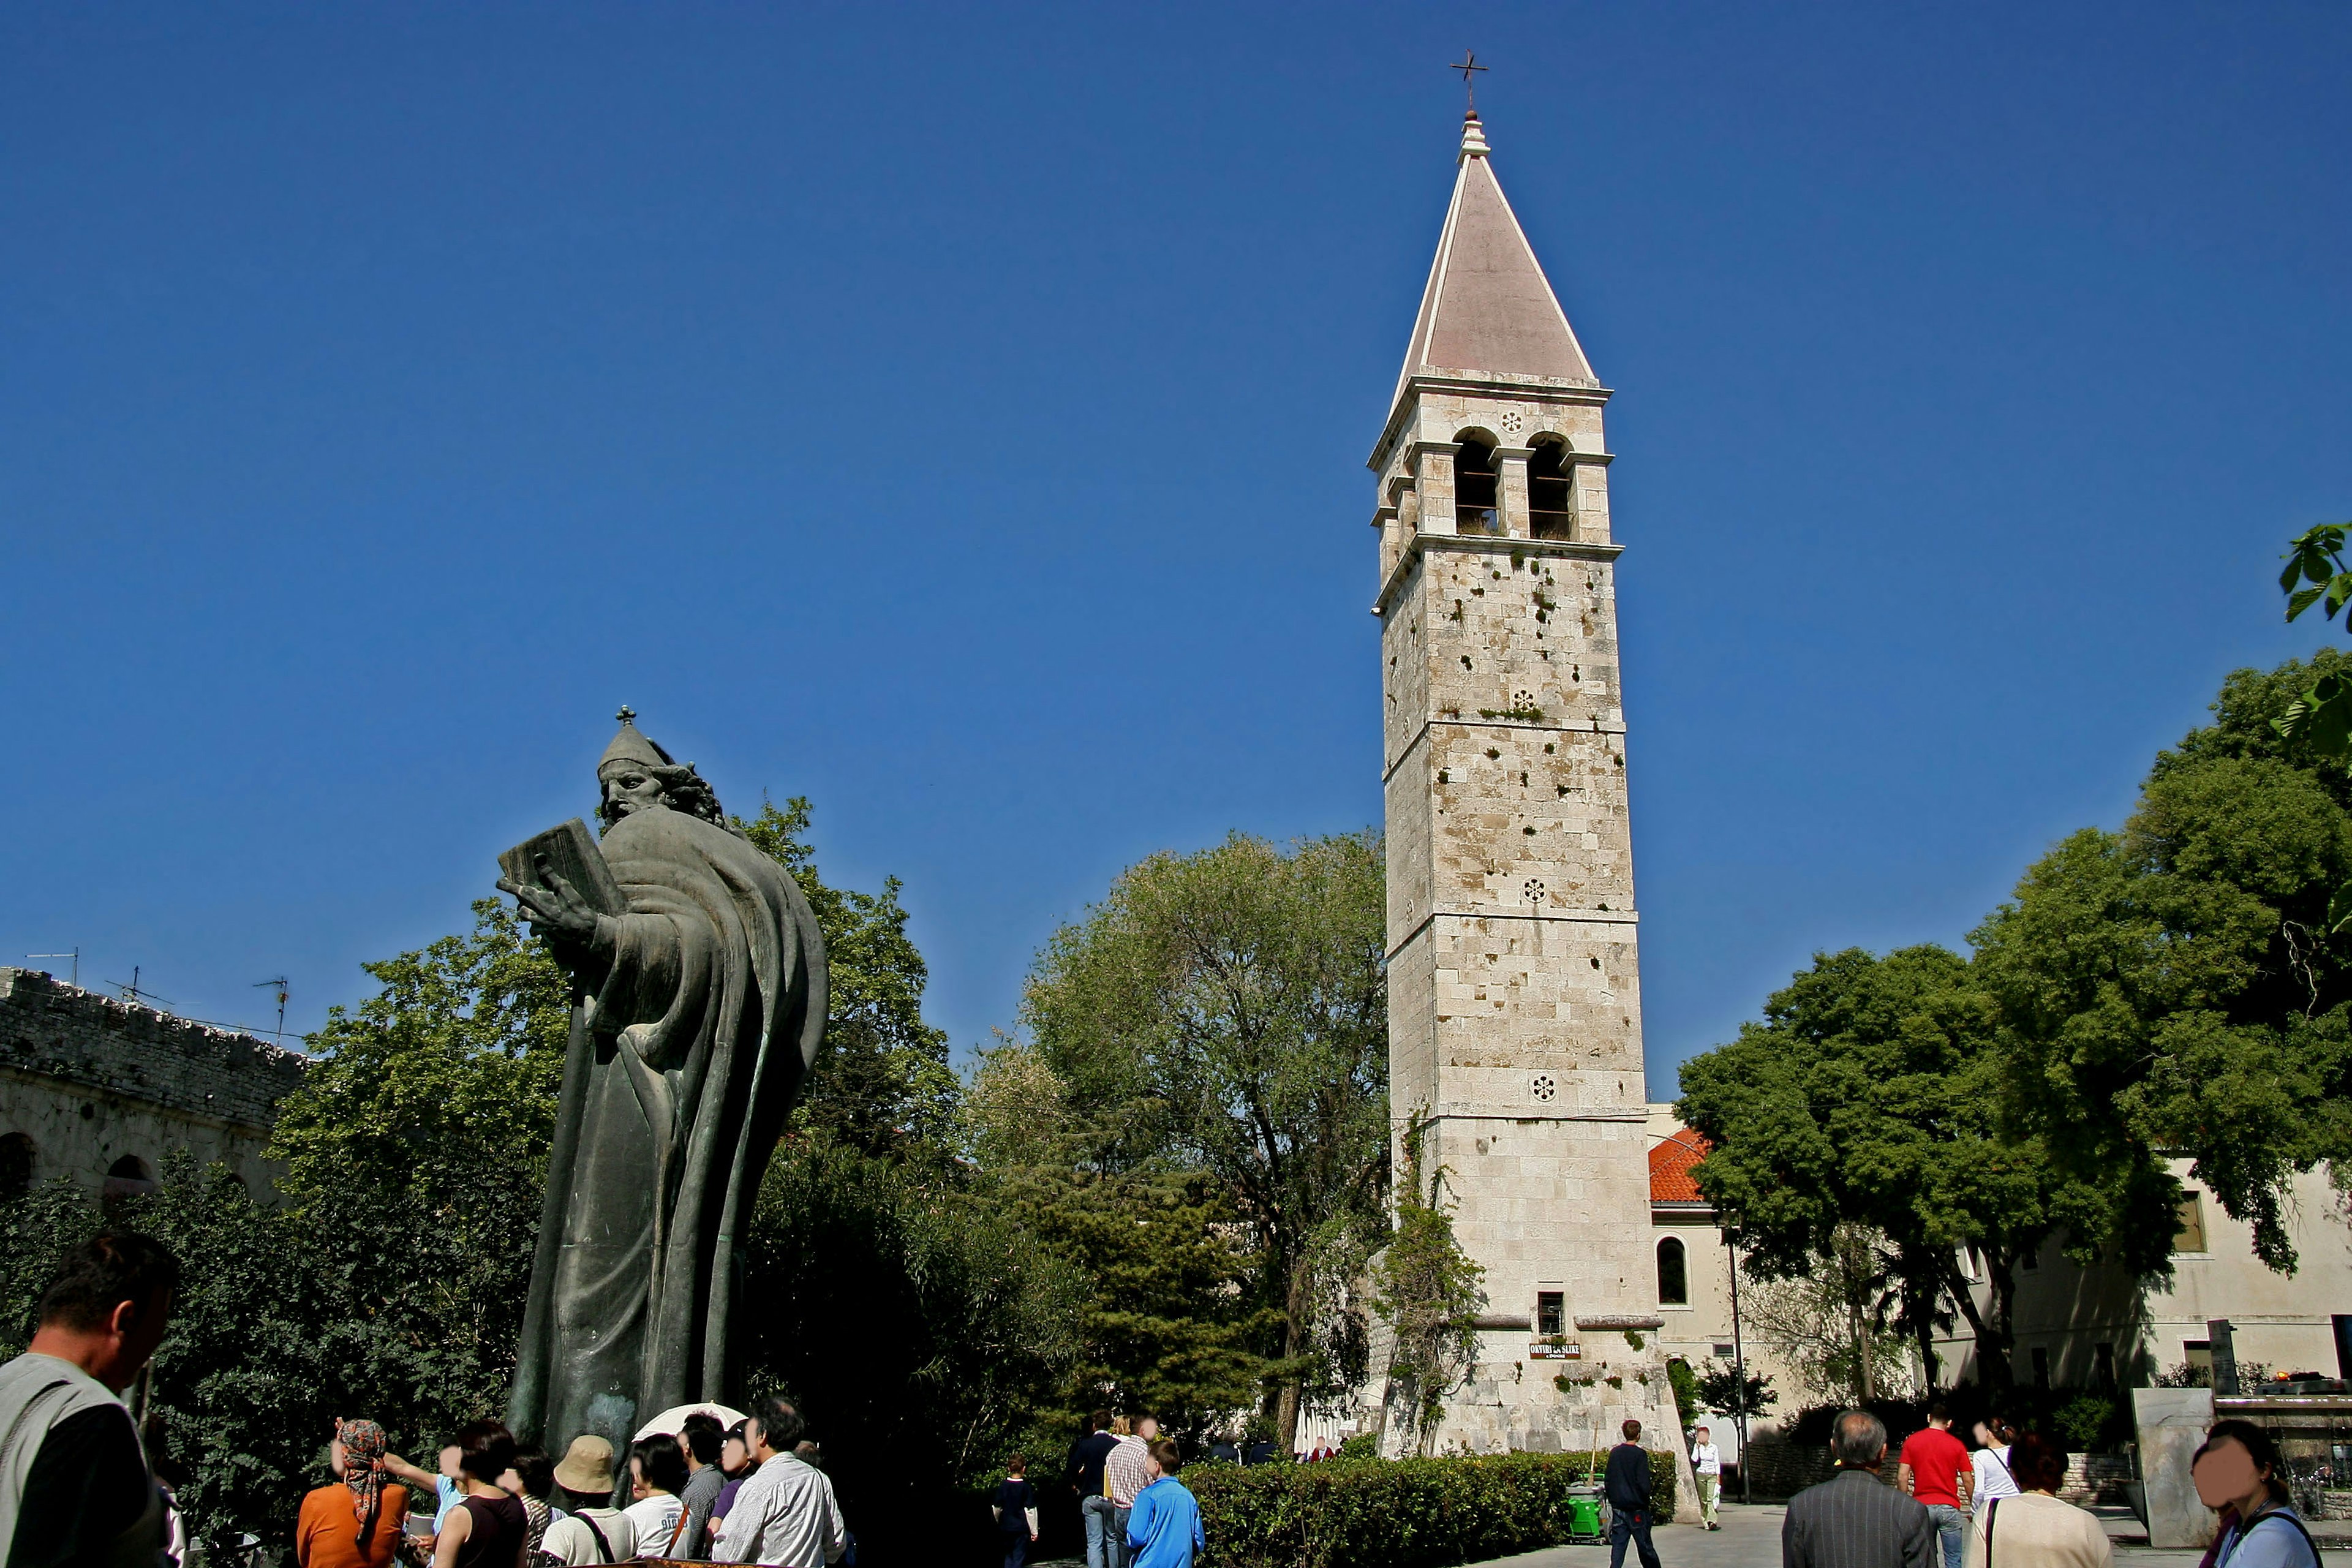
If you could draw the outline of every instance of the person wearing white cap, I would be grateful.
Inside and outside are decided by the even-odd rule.
[[[607,1438],[584,1434],[573,1439],[562,1461],[554,1468],[555,1482],[569,1497],[569,1516],[551,1522],[541,1543],[541,1552],[560,1559],[571,1568],[592,1568],[627,1561],[636,1555],[637,1543],[633,1521],[626,1514],[609,1506],[614,1490],[614,1449]]]

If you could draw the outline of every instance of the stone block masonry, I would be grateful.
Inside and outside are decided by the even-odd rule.
[[[274,1172],[263,1153],[283,1097],[301,1082],[309,1061],[302,1054],[240,1033],[202,1025],[67,985],[40,972],[0,966],[0,1181],[14,1184],[67,1175],[93,1190],[138,1190],[156,1178],[165,1153],[184,1147],[202,1164],[224,1162],[257,1196],[268,1194]]]
[[[1455,191],[1389,418],[1374,448],[1381,636],[1391,1103],[1399,1171],[1411,1162],[1439,1177],[1459,1244],[1483,1268],[1486,1304],[1475,1365],[1421,1444],[1430,1449],[1561,1451],[1613,1441],[1621,1421],[1637,1419],[1655,1445],[1681,1451],[1664,1356],[1651,1222],[1635,902],[1618,640],[1602,389],[1495,180],[1482,128],[1473,116],[1463,132]]]

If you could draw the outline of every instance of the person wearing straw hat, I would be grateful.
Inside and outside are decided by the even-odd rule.
[[[568,1516],[551,1522],[541,1543],[541,1551],[561,1560],[572,1568],[589,1568],[623,1562],[636,1555],[637,1542],[633,1522],[625,1513],[610,1506],[614,1489],[614,1452],[608,1439],[591,1434],[575,1437],[553,1472],[556,1483],[567,1498]]]

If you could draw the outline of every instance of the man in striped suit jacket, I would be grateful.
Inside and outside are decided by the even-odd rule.
[[[1925,1506],[1885,1483],[1877,1477],[1887,1447],[1887,1432],[1879,1418],[1864,1410],[1846,1410],[1837,1417],[1832,1447],[1840,1471],[1826,1481],[1803,1490],[1790,1501],[1783,1529],[1783,1568],[1939,1568],[1937,1529]]]

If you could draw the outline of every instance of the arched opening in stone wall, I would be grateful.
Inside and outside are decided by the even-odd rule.
[[[155,1166],[138,1156],[127,1154],[117,1159],[110,1167],[102,1187],[102,1196],[108,1198],[149,1194],[160,1191]]]
[[[1465,534],[1498,534],[1502,531],[1497,509],[1497,480],[1494,442],[1482,432],[1470,430],[1456,436],[1459,446],[1455,459],[1456,503],[1456,531]]]
[[[1657,1243],[1658,1299],[1662,1305],[1684,1306],[1689,1303],[1686,1254],[1684,1242],[1679,1237],[1666,1237]]]
[[[20,1131],[0,1136],[0,1201],[9,1201],[24,1196],[32,1187],[37,1171],[37,1149],[30,1136]]]
[[[1563,438],[1549,435],[1536,438],[1533,456],[1528,459],[1528,482],[1531,532],[1534,538],[1568,541],[1575,538],[1575,521],[1572,506],[1572,467],[1568,458],[1569,448]]]

